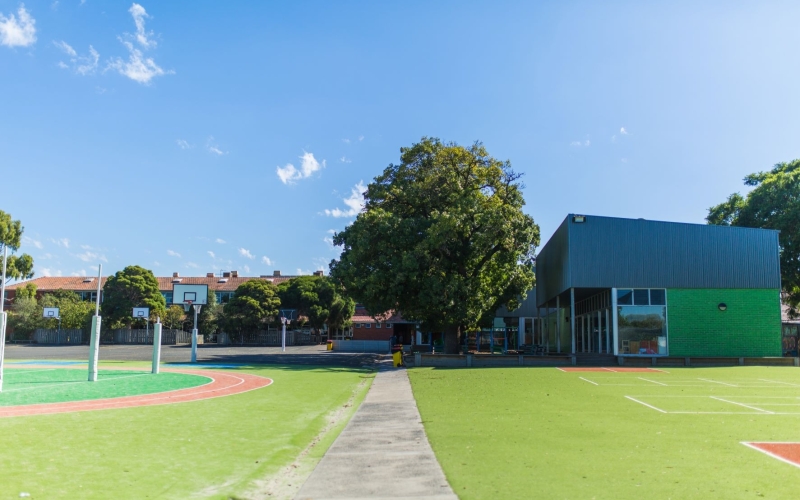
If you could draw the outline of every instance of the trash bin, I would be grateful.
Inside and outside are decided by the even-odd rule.
[[[328,341],[326,347],[326,348],[328,351],[332,351],[333,349],[333,343],[332,341]]]
[[[393,365],[395,368],[401,366],[402,366],[403,362],[402,357],[403,353],[400,351],[396,352],[395,351],[392,355],[393,361]]]

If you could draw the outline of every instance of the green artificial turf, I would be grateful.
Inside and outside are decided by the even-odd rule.
[[[107,370],[99,370],[97,382],[88,382],[88,369],[58,368],[48,368],[36,369],[27,367],[20,369],[4,369],[3,389],[0,393],[0,407],[32,404],[55,403],[139,395],[196,387],[210,382],[209,378],[195,375],[166,372],[154,375],[147,371]]]
[[[304,366],[252,366],[230,371],[250,373],[274,379],[271,386],[236,395],[179,404],[0,419],[0,499],[19,498],[21,493],[30,493],[30,498],[167,499],[203,498],[221,499],[236,498],[253,490],[254,483],[274,474],[294,461],[329,423],[330,413],[363,396],[374,374],[366,370]],[[329,432],[310,455],[318,457],[333,438]],[[143,367],[141,363],[114,363],[122,365]]]
[[[466,369],[419,368],[408,371],[427,435],[454,491],[463,499],[536,498],[656,499],[719,498],[800,498],[800,469],[741,445],[742,441],[800,441],[800,370],[790,367],[737,367],[733,368],[675,368],[663,373],[562,372],[553,368]],[[661,411],[624,397],[629,395]]]

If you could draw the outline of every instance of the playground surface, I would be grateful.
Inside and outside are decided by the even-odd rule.
[[[293,487],[286,485],[297,477],[296,470],[310,472],[356,408],[374,376],[368,369],[299,365],[207,365],[206,369],[175,365],[158,375],[148,373],[148,362],[101,362],[98,383],[83,382],[87,375],[86,363],[37,361],[30,362],[7,361],[5,390],[0,396],[0,412],[79,404],[96,406],[62,412],[0,418],[0,499],[25,497],[36,498],[220,498],[280,497]],[[195,400],[182,399],[182,395],[211,391],[216,380],[240,388],[248,380],[262,383],[243,392],[206,394]],[[10,402],[27,392],[30,406]],[[137,402],[133,405],[114,406],[127,400]],[[158,402],[142,401],[154,397]]]
[[[635,370],[530,368],[463,369],[419,368],[408,371],[427,436],[453,490],[462,498],[671,498],[796,498],[800,467],[800,373],[793,367],[674,368]]]

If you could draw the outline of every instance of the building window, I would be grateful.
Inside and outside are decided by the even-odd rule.
[[[360,324],[356,324],[356,327],[359,328],[363,328],[363,324],[359,323]]]
[[[390,329],[392,328],[392,324],[390,323],[386,323],[385,326],[385,328]]]
[[[371,329],[371,325],[370,323],[366,323],[365,326],[365,328],[369,329],[370,327]]]
[[[667,324],[666,291],[662,289],[643,289],[625,290],[619,289],[618,294],[618,326],[619,350],[620,354],[643,355],[667,355],[667,339],[668,331]]]
[[[167,292],[161,292],[163,297],[165,298],[166,303],[168,306],[172,304],[173,304],[173,293],[174,292],[171,291]]]
[[[380,329],[381,328],[381,324],[380,323],[376,323],[375,326],[376,329]]]

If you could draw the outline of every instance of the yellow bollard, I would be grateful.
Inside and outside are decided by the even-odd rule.
[[[401,366],[402,366],[403,362],[402,361],[402,351],[396,351],[398,352],[393,353],[392,358],[393,356],[393,365],[395,368]]]
[[[327,343],[326,350],[331,351],[333,350],[333,342],[329,341]]]

